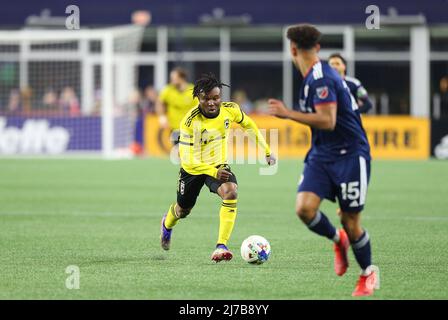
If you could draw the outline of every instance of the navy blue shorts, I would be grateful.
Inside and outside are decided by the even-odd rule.
[[[195,203],[204,184],[209,188],[210,192],[214,193],[218,193],[218,189],[224,182],[204,174],[200,175],[192,175],[188,173],[181,167],[179,174],[178,182],[177,187],[177,202],[181,208],[190,208],[194,207]],[[237,184],[236,176],[231,170],[229,166],[225,164],[216,167],[223,168],[232,173],[228,181]]]
[[[309,161],[305,165],[303,173],[298,188],[298,192],[312,192],[318,195],[322,199],[327,199],[334,202],[337,198],[342,211],[347,212],[359,212],[363,210],[366,198],[368,184],[370,177],[370,161],[361,156],[354,156],[334,162],[329,162]]]

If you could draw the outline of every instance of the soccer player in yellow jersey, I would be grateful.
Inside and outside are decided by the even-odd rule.
[[[212,74],[206,74],[196,81],[193,90],[193,96],[199,98],[199,105],[188,112],[181,122],[179,146],[181,165],[179,176],[177,192],[177,202],[172,204],[167,213],[163,216],[161,224],[161,245],[164,250],[169,250],[172,230],[180,218],[184,218],[190,213],[204,184],[214,193],[218,194],[222,199],[222,204],[219,213],[220,217],[219,232],[216,248],[210,258],[216,262],[231,260],[233,255],[226,245],[232,232],[237,212],[237,180],[227,163],[227,143],[231,122],[239,123],[248,132],[254,135],[260,146],[264,149],[267,161],[269,165],[275,164],[275,159],[271,153],[270,149],[254,122],[242,111],[236,103],[230,102],[221,102],[221,91],[223,84]]]
[[[192,96],[193,84],[188,82],[188,77],[187,73],[183,68],[177,67],[170,72],[170,84],[165,87],[160,93],[156,106],[156,111],[159,116],[159,121],[162,128],[169,128],[171,131],[171,140],[173,145],[177,145],[179,136],[179,125],[182,119],[190,109],[198,104],[198,99]]]

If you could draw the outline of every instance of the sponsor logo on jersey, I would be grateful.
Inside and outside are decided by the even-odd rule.
[[[320,87],[316,89],[316,93],[319,99],[326,99],[328,97],[329,93],[328,87],[326,86],[322,86],[324,87]]]
[[[180,190],[179,190],[181,195],[184,195],[185,191],[185,183],[182,179],[180,182]]]

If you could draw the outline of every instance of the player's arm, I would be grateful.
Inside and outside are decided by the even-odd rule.
[[[196,130],[183,124],[182,125],[180,130],[179,145],[179,151],[182,168],[189,173],[195,175],[205,174],[222,181],[228,181],[231,173],[222,169],[218,169],[211,165],[205,163],[201,161],[200,130]]]
[[[367,113],[372,107],[373,106],[371,100],[369,99],[367,91],[362,84],[357,88],[357,99],[359,107],[359,112],[362,113]]]
[[[282,101],[275,99],[269,99],[269,113],[280,118],[292,120],[312,127],[317,129],[333,131],[336,125],[337,102],[328,102],[315,105],[315,113],[304,113],[297,111],[291,110],[286,107]]]
[[[281,100],[269,99],[269,113],[275,116],[292,120],[312,127],[317,129],[333,131],[336,126],[337,104],[337,95],[332,80],[321,78],[312,84],[309,89],[309,93],[314,105],[315,113],[304,113],[288,109]]]
[[[242,128],[255,140],[257,144],[261,146],[265,152],[267,163],[271,165],[275,164],[276,160],[274,156],[271,152],[270,148],[254,121],[248,116],[240,109],[238,107],[238,114],[236,118],[238,124],[239,123]]]

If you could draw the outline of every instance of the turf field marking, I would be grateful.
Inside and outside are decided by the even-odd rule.
[[[159,212],[89,212],[85,211],[43,212],[35,213],[37,212],[0,212],[0,218],[3,216],[47,216],[51,217],[62,216],[67,216],[98,217],[124,217],[147,218],[162,217],[163,210]],[[363,219],[370,220],[413,221],[448,221],[448,216],[432,216],[398,217],[384,217],[372,215],[367,216],[363,216]],[[194,218],[210,218],[209,213],[203,212],[195,212]],[[257,218],[272,218],[272,214],[267,214],[257,213]]]

